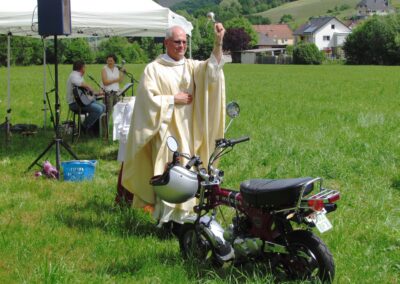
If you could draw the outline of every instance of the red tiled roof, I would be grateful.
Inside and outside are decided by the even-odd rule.
[[[286,38],[288,39],[293,38],[293,32],[287,24],[273,24],[269,25],[253,25],[253,27],[256,32],[264,34],[269,37],[274,38]]]

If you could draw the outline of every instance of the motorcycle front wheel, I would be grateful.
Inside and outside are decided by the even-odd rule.
[[[184,224],[181,229],[179,239],[179,243],[181,252],[184,258],[188,260],[194,260],[204,264],[211,263],[213,262],[213,253],[212,246],[206,235],[198,229],[197,230],[195,224]]]
[[[330,283],[333,281],[335,273],[335,267],[333,257],[329,250],[322,240],[311,232],[302,230],[297,230],[290,233],[287,238],[289,254],[280,254],[274,270],[285,273],[290,279],[297,280],[318,280],[324,283]]]

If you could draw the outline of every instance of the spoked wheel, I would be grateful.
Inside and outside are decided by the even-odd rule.
[[[212,247],[207,237],[201,231],[197,230],[194,224],[186,224],[182,226],[179,239],[180,249],[182,254],[185,259],[198,261],[198,262],[206,264],[207,263],[211,263],[213,258],[213,254]]]
[[[289,248],[290,254],[287,255],[281,254],[275,268],[276,271],[285,273],[290,279],[301,280],[319,280],[324,283],[327,282],[332,282],[335,274],[335,267],[333,257],[329,250],[320,238],[308,231],[298,230],[289,234],[287,238],[289,243]]]

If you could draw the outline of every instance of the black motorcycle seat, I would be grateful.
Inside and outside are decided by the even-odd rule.
[[[253,179],[242,182],[240,186],[240,191],[245,202],[252,206],[259,207],[269,207],[290,206],[295,205],[300,195],[302,186],[314,178],[309,177],[302,178],[278,179]],[[311,184],[306,187],[304,195],[306,195],[311,192],[314,184]]]

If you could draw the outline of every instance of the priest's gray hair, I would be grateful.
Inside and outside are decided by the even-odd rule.
[[[166,30],[165,40],[166,39],[168,39],[172,37],[173,35],[173,31],[177,29],[179,29],[185,32],[186,33],[182,27],[177,25],[170,27]]]

